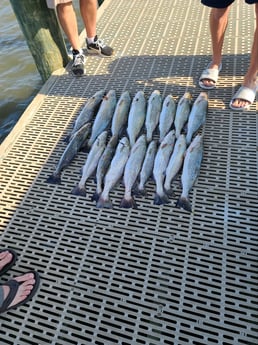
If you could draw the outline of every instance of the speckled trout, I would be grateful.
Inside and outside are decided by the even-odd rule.
[[[159,121],[159,142],[163,142],[162,141],[166,135],[171,129],[172,125],[174,121],[176,110],[176,104],[171,94],[167,95],[163,102],[162,107],[160,114]]]
[[[173,151],[166,169],[164,187],[166,194],[171,195],[172,195],[171,182],[172,184],[172,182],[179,172],[183,164],[184,156],[186,149],[186,139],[184,134],[181,134],[177,140],[176,140]]]
[[[70,164],[82,147],[87,139],[90,133],[91,125],[90,123],[86,123],[85,125],[81,127],[78,131],[73,134],[60,159],[53,174],[45,181],[48,183],[57,184],[61,184],[61,174],[62,170],[68,166]]]
[[[187,148],[184,160],[183,167],[182,176],[181,174],[182,191],[181,195],[176,204],[176,207],[180,208],[181,207],[187,211],[192,212],[191,204],[189,198],[189,194],[195,183],[199,174],[203,155],[203,139],[202,135],[197,135],[192,141],[188,148]]]
[[[186,139],[187,145],[189,145],[191,141],[193,136],[200,128],[205,122],[208,108],[208,97],[206,92],[201,92],[195,101],[193,105],[188,119],[187,130]]]
[[[129,139],[129,140],[131,147],[133,146],[144,124],[144,123],[146,116],[146,100],[143,91],[138,91],[135,95],[132,101],[128,117],[127,132]]]
[[[86,181],[92,176],[95,171],[97,167],[98,162],[103,152],[106,145],[106,141],[108,132],[104,130],[97,138],[94,142],[90,150],[84,165],[82,169],[82,175],[80,180],[77,186],[72,190],[72,194],[76,195],[85,196],[86,196]]]
[[[105,94],[105,90],[101,90],[97,92],[94,95],[89,98],[85,105],[82,109],[75,121],[74,126],[71,132],[70,136],[67,137],[65,141],[69,141],[73,134],[80,128],[85,124],[91,121],[93,117],[96,113],[101,102]]]
[[[99,197],[102,192],[103,188],[103,183],[105,175],[108,169],[112,159],[115,153],[118,141],[118,137],[119,136],[115,135],[110,138],[108,143],[103,153],[100,158],[97,166],[96,175],[96,184],[97,184],[96,188],[96,192],[92,195],[92,200],[97,201],[98,201]]]
[[[174,147],[175,139],[175,131],[171,130],[165,137],[159,147],[155,158],[154,164],[153,175],[156,185],[156,193],[154,199],[154,204],[158,205],[168,203],[170,202],[169,199],[164,190],[164,185],[163,187],[164,182],[166,169],[172,152]]]
[[[119,142],[117,146],[115,154],[112,160],[108,170],[104,179],[104,188],[97,202],[96,207],[99,208],[113,208],[113,206],[109,195],[114,186],[119,182],[123,175],[124,169],[130,153],[130,145],[129,141],[127,137],[123,137]]]
[[[116,135],[121,136],[121,135],[128,120],[129,111],[131,102],[131,98],[129,93],[130,92],[126,91],[121,94],[121,95],[118,101],[113,115],[111,127],[111,131],[113,136]]]
[[[177,139],[180,135],[188,119],[191,109],[191,105],[192,97],[190,93],[188,92],[186,92],[180,99],[177,105],[175,118],[174,121],[175,131],[176,137]]]
[[[115,90],[110,90],[104,97],[102,101],[98,111],[92,127],[92,130],[90,138],[88,142],[88,146],[91,147],[95,140],[99,135],[101,133],[107,129],[111,122],[112,118],[116,105],[116,94]]]
[[[132,195],[132,189],[135,183],[141,169],[143,161],[145,156],[147,143],[146,142],[146,137],[143,133],[137,140],[131,149],[129,157],[126,163],[123,178],[125,189],[124,196],[120,204],[120,207],[125,208],[137,208],[137,205]]]
[[[159,90],[154,90],[150,96],[148,100],[147,107],[145,123],[146,131],[146,137],[148,144],[152,139],[153,134],[158,124],[162,105],[162,99]]]

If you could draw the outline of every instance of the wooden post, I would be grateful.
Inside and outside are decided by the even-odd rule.
[[[42,79],[45,82],[55,70],[59,69],[67,65],[69,59],[63,36],[54,10],[48,8],[45,0],[10,0],[13,9],[22,31],[27,41],[28,46],[30,50]]]

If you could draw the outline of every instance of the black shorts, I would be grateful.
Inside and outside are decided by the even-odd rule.
[[[232,4],[235,0],[201,0],[201,3],[209,7],[220,8],[225,8]],[[245,2],[249,4],[253,4],[258,3],[258,0],[245,0]]]

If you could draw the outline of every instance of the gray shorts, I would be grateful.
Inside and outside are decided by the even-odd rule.
[[[71,0],[46,0],[48,8],[53,8],[53,9],[59,4],[64,3],[68,3],[73,1]]]
[[[201,0],[201,3],[209,7],[220,8],[225,8],[232,4],[235,0]],[[245,0],[245,2],[249,4],[253,4],[258,3],[258,0]]]

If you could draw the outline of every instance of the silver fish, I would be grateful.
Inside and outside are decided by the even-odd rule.
[[[98,111],[92,127],[91,137],[90,138],[88,142],[88,146],[91,147],[94,141],[99,135],[101,133],[107,129],[111,122],[112,118],[116,105],[116,94],[115,90],[110,90],[107,94],[103,99]]]
[[[143,91],[138,91],[135,95],[132,101],[128,117],[127,134],[128,134],[129,140],[131,147],[132,147],[136,140],[144,124],[145,119],[146,115],[146,100]]]
[[[156,193],[154,199],[154,204],[159,205],[167,203],[169,203],[169,199],[167,195],[165,193],[163,185],[164,183],[166,169],[172,152],[174,147],[175,139],[175,131],[171,130],[165,137],[159,147],[155,158],[154,165],[153,174],[156,185]]]
[[[85,196],[86,196],[86,182],[93,174],[97,167],[98,162],[103,152],[106,145],[106,141],[108,132],[104,130],[97,138],[94,142],[88,155],[84,165],[82,169],[82,175],[80,180],[77,186],[72,190],[72,194],[76,195]]]
[[[177,106],[176,111],[176,113],[174,121],[176,138],[178,138],[180,135],[188,119],[191,109],[191,105],[192,97],[190,93],[188,92],[186,92],[180,99]]]
[[[171,195],[172,193],[171,187],[171,183],[173,180],[177,175],[181,168],[183,164],[184,156],[186,149],[186,139],[184,134],[181,134],[177,140],[176,140],[173,151],[171,156],[167,167],[166,170],[165,178],[164,187],[166,194]]]
[[[145,189],[145,185],[148,180],[151,176],[153,172],[153,170],[154,162],[157,150],[157,142],[156,140],[152,140],[148,145],[144,160],[142,166],[140,173],[140,180],[137,189],[135,190],[136,194],[144,195],[146,194]]]
[[[118,182],[121,178],[123,176],[124,168],[128,159],[130,151],[130,145],[129,141],[127,137],[123,137],[119,142],[114,156],[104,179],[104,188],[95,207],[100,208],[113,208],[113,206],[109,196],[110,192],[113,188]]]
[[[85,124],[91,121],[93,117],[97,111],[100,104],[105,94],[105,90],[101,90],[97,92],[94,95],[89,98],[85,105],[76,119],[74,126],[71,133],[69,137],[67,137],[65,141],[69,141],[72,135],[80,128]]]
[[[153,133],[157,126],[158,125],[160,113],[162,105],[162,99],[159,90],[154,90],[150,96],[148,100],[145,124],[147,134],[146,135],[147,142],[150,142],[152,139]]]
[[[99,160],[96,173],[96,182],[97,186],[96,187],[96,191],[92,197],[92,200],[97,201],[98,201],[100,195],[103,189],[103,181],[112,159],[115,153],[118,141],[118,136],[116,135],[111,137],[102,155]]]
[[[189,117],[187,126],[187,130],[186,139],[187,145],[189,145],[191,141],[193,136],[198,130],[205,122],[208,108],[208,97],[206,92],[201,92],[195,101],[192,107]]]
[[[182,175],[181,174],[182,191],[181,195],[176,204],[176,207],[180,208],[181,207],[187,211],[192,212],[191,204],[189,198],[189,194],[195,183],[199,174],[203,155],[203,139],[202,135],[197,135],[192,141],[188,148],[187,148],[184,160]]]
[[[120,204],[120,207],[127,208],[137,208],[137,205],[132,195],[132,189],[135,183],[141,169],[143,161],[145,156],[147,143],[146,142],[146,137],[143,133],[137,140],[131,149],[129,157],[125,166],[124,174],[123,178],[125,187],[125,191],[124,196]]]
[[[170,130],[174,121],[176,110],[176,104],[172,96],[173,95],[167,95],[163,102],[162,107],[160,114],[159,121],[159,137],[160,135],[159,141],[162,142],[162,141],[166,135]]]
[[[81,127],[78,131],[73,134],[60,159],[53,174],[46,180],[47,183],[56,184],[60,184],[61,182],[61,173],[64,168],[68,166],[75,157],[82,147],[90,133],[91,125],[90,123],[86,123],[85,125]]]
[[[112,135],[118,135],[120,136],[127,122],[131,102],[131,98],[129,93],[130,92],[127,91],[123,92],[118,101],[114,112],[112,120],[111,129]]]

